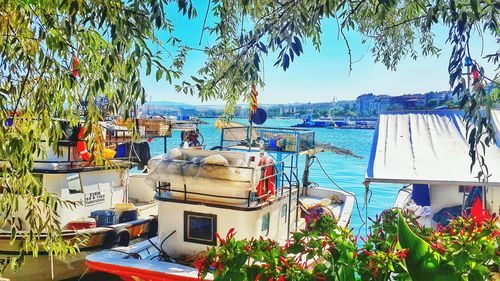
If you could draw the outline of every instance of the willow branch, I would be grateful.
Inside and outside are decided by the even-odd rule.
[[[207,9],[205,14],[203,23],[202,28],[199,44],[201,46],[204,33],[206,27],[206,23],[208,15],[210,8],[211,0],[208,0]]]

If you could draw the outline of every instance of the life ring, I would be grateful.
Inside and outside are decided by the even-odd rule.
[[[102,249],[110,249],[114,247],[115,246],[123,246],[125,247],[129,245],[130,239],[130,233],[124,228],[117,228],[107,232],[104,238],[103,242],[101,246]]]
[[[275,191],[276,175],[274,161],[270,158],[262,157],[259,162],[259,166],[266,166],[261,168],[262,173],[261,174],[261,178],[256,188],[257,192],[257,197],[264,199],[267,199],[267,195],[275,195]]]
[[[83,138],[85,133],[85,129],[83,126],[79,131],[77,137],[77,151],[81,158],[86,161],[89,161],[91,157],[91,155],[87,149],[86,143],[83,140]]]

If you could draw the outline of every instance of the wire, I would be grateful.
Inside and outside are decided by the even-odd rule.
[[[319,159],[315,156],[316,161],[325,175],[337,188],[346,193],[354,197],[356,208],[358,212],[358,215],[360,219],[363,223],[360,228],[361,229],[365,224],[366,226],[366,221],[362,216],[358,201],[356,195],[353,193],[344,189],[335,182],[328,174],[321,163]]]

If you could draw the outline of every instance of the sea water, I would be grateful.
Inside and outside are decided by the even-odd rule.
[[[344,190],[354,193],[357,199],[358,206],[354,205],[350,226],[354,229],[354,233],[364,235],[366,230],[363,223],[368,216],[374,218],[376,214],[380,214],[383,210],[392,207],[399,189],[403,186],[384,184],[371,184],[367,199],[367,206],[365,210],[365,188],[363,184],[374,134],[374,130],[358,129],[341,129],[311,128],[315,133],[316,142],[331,144],[337,147],[351,150],[363,159],[340,155],[330,152],[319,153],[316,157],[333,181]],[[220,133],[214,125],[215,119],[204,119],[208,124],[199,125],[199,130],[203,136],[206,149],[220,145]],[[310,167],[310,182],[316,182],[319,186],[337,188],[325,175],[317,162]],[[297,119],[270,119],[263,125],[269,127],[289,127],[302,121]],[[151,142],[151,155],[157,155],[162,154],[164,149],[164,143],[162,139],[156,139]],[[174,131],[171,138],[167,139],[167,148],[171,149],[179,145],[181,141],[180,132]],[[298,172],[301,177],[304,167],[304,157],[302,156],[299,162]],[[245,124],[249,121],[235,119],[234,121]]]

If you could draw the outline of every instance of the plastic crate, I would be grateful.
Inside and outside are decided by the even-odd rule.
[[[254,128],[261,138],[266,144],[265,150],[272,151],[296,153],[309,150],[309,149],[314,148],[315,143],[314,140],[314,132],[309,130],[300,129],[280,128],[263,127]]]
[[[269,151],[295,153],[299,153],[315,147],[315,131],[305,129],[289,128],[267,127],[255,127],[251,128],[247,126],[240,126],[238,127],[231,127],[223,128],[221,138],[221,146],[231,148],[242,146],[249,146],[248,140],[249,136],[253,140],[251,146],[258,147],[258,143],[255,141],[259,138],[264,141],[266,151]]]
[[[109,226],[117,223],[115,219],[118,216],[116,216],[114,211],[110,210],[97,210],[91,212],[91,217],[95,219],[98,227],[105,226]]]

